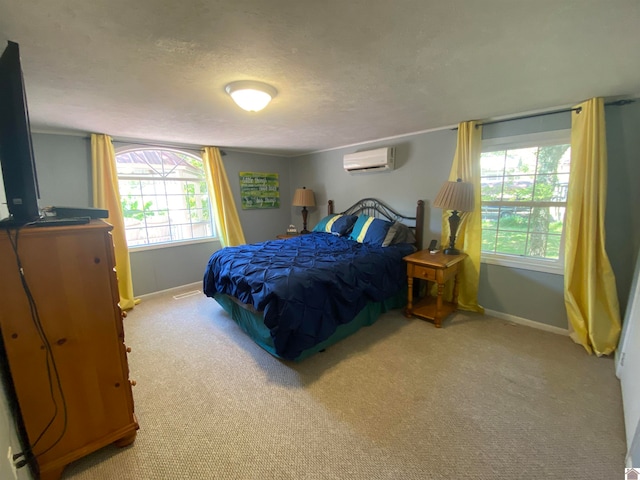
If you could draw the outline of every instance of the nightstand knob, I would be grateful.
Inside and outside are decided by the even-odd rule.
[[[132,386],[136,386],[137,382],[134,380],[129,380],[130,385]]]
[[[131,347],[126,347],[126,351],[127,353],[131,353],[132,350]]]

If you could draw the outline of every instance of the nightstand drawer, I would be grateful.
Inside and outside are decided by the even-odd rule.
[[[433,268],[424,267],[415,265],[412,265],[413,269],[413,273],[409,272],[409,274],[415,278],[418,278],[430,281],[436,281],[436,270]]]

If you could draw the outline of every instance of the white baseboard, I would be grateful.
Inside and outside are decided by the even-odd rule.
[[[140,300],[152,298],[156,296],[168,294],[180,291],[191,288],[198,288],[198,289],[202,287],[202,281],[193,283],[167,289],[142,295],[135,296],[136,299],[142,299]]]
[[[517,324],[546,331],[557,334],[568,336],[569,330],[535,321],[512,315],[488,309],[485,309],[485,314]]]

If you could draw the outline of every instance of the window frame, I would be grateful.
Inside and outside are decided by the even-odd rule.
[[[481,251],[481,263],[561,275],[564,275],[564,246],[566,219],[566,206],[560,243],[559,259],[547,259]],[[486,139],[482,139],[482,153],[512,149],[567,144],[571,144],[571,129],[563,129],[543,132]]]
[[[126,244],[129,251],[134,252],[191,245],[210,242],[219,240],[216,223],[214,217],[213,201],[207,186],[207,195],[209,199],[210,214],[212,230],[211,236],[152,243],[147,244],[133,245]],[[202,157],[197,152],[186,149],[171,147],[151,145],[127,144],[115,148],[115,158],[119,155],[142,150],[169,151],[195,158],[202,161]],[[117,167],[117,158],[116,160],[116,173],[119,182],[134,176],[128,175],[119,175]],[[122,214],[122,194],[119,192]],[[125,229],[125,240],[126,238],[126,227]]]

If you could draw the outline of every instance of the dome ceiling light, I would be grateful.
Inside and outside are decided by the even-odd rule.
[[[238,106],[247,111],[253,111],[257,112],[266,107],[269,103],[277,94],[277,90],[268,84],[256,81],[237,81],[229,84],[225,87],[225,91],[229,94]]]

